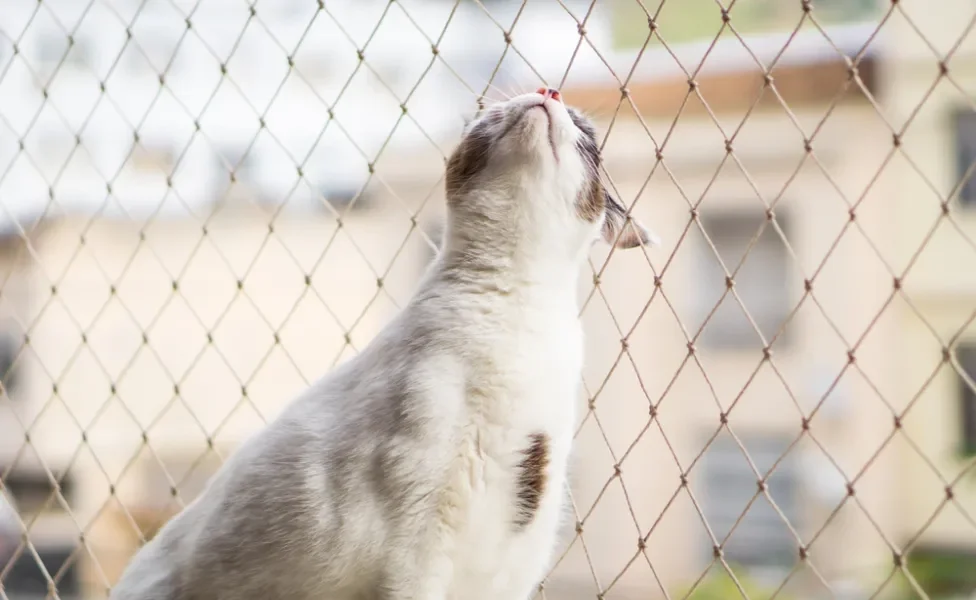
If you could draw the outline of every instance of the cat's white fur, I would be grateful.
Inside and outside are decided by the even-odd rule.
[[[583,354],[576,293],[581,264],[602,229],[605,238],[627,248],[648,240],[643,230],[630,223],[596,177],[592,129],[580,115],[549,95],[525,94],[488,108],[470,127],[448,167],[448,220],[443,247],[412,300],[360,354],[316,383],[229,459],[200,496],[175,517],[135,556],[110,597],[117,600],[523,600],[531,596],[549,567],[566,496],[565,486]]]

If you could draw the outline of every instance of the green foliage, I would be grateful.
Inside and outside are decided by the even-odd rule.
[[[721,8],[714,0],[665,0],[644,0],[643,4],[649,13],[658,15],[655,23],[662,38],[669,44],[712,40],[723,28]],[[748,34],[792,30],[802,21],[803,11],[801,1],[789,2],[781,0],[738,0],[730,12],[731,23],[740,34]],[[612,3],[615,44],[621,48],[641,47],[649,33],[646,15],[637,2],[618,0]],[[878,18],[876,0],[812,0],[818,23],[825,25]],[[733,36],[727,27],[722,37]],[[654,38],[652,45],[660,43]]]
[[[963,597],[976,592],[976,554],[969,554],[958,552],[927,550],[919,549],[910,554],[907,563],[908,570],[926,593],[933,599]],[[914,592],[910,592],[909,597],[915,597]]]
[[[688,600],[737,600],[745,598],[727,571],[719,565],[715,565],[709,574],[688,597]],[[776,590],[763,586],[744,574],[744,570],[733,567],[736,577],[749,600],[762,600],[770,598]],[[776,595],[776,600],[795,600],[783,591]],[[687,589],[673,596],[676,600],[685,597]]]

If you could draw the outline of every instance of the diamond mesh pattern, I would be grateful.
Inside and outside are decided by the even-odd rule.
[[[363,0],[258,2],[241,0],[6,0],[0,9],[0,298],[3,384],[0,421],[0,598],[105,598],[131,554],[196,494],[230,451],[308,383],[361,348],[408,296],[435,248],[442,208],[443,165],[462,124],[461,113],[545,82],[596,117],[602,131],[608,181],[627,206],[665,238],[664,248],[621,253],[597,246],[589,263],[581,315],[589,336],[572,495],[573,522],[538,598],[946,598],[974,582],[953,591],[925,558],[940,550],[976,556],[976,220],[968,182],[976,167],[976,74],[976,9],[962,1],[890,0],[852,26],[833,23],[834,2],[818,1],[681,0]],[[756,11],[780,15],[778,34],[752,30]],[[687,43],[677,31],[689,14],[705,42]]]

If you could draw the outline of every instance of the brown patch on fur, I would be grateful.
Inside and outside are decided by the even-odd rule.
[[[580,193],[576,201],[576,211],[578,216],[583,220],[591,223],[596,222],[606,209],[606,203],[602,186],[597,183],[590,183]]]
[[[483,169],[487,162],[494,139],[491,129],[497,125],[502,117],[501,113],[496,111],[488,114],[474,125],[471,130],[467,132],[449,159],[446,168],[445,186],[449,202],[460,191]]]
[[[445,186],[449,200],[461,190],[482,168],[487,159],[490,142],[481,139],[466,140],[452,155],[447,164]]]
[[[568,107],[569,115],[581,134],[576,144],[576,149],[584,163],[588,180],[580,192],[575,204],[577,215],[583,220],[591,223],[597,221],[606,209],[607,202],[605,189],[600,180],[599,169],[601,158],[595,130],[591,122],[575,109]]]
[[[523,452],[523,458],[518,465],[518,472],[516,498],[516,507],[517,513],[515,524],[518,528],[524,528],[532,521],[539,507],[547,482],[546,468],[549,464],[549,437],[542,432],[529,435],[530,445]]]

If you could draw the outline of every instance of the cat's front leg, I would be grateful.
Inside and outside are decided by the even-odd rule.
[[[377,600],[454,600],[447,595],[450,584],[449,575],[440,573],[435,569],[414,571],[410,570],[387,574],[384,584],[378,594]]]
[[[384,589],[379,595],[377,600],[455,600],[452,598],[448,598],[446,590],[440,589],[427,589],[423,587],[417,589]]]
[[[394,545],[398,547],[388,558],[377,600],[455,600],[448,595],[453,579],[453,565],[445,553],[442,544],[431,543],[435,536],[418,530],[415,535],[401,539]]]

